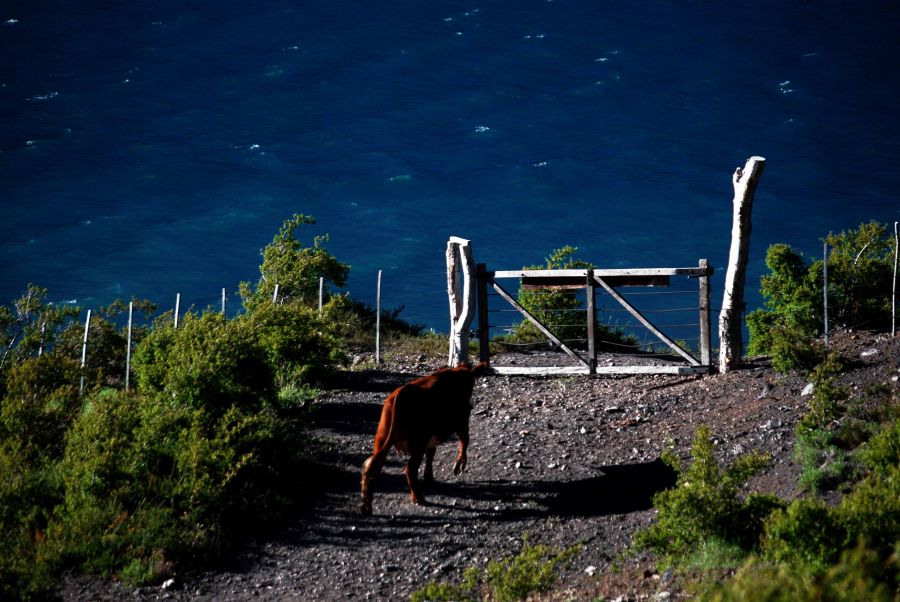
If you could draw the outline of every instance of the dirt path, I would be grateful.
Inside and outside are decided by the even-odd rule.
[[[468,469],[460,478],[451,477],[455,445],[440,446],[435,464],[437,483],[425,491],[430,505],[411,505],[399,455],[392,454],[377,485],[371,518],[358,514],[360,465],[370,452],[381,403],[387,392],[416,375],[429,373],[435,366],[413,361],[389,371],[348,372],[342,387],[322,394],[315,415],[315,434],[325,442],[322,471],[318,478],[324,493],[280,535],[248,546],[214,571],[177,578],[174,587],[129,589],[113,584],[103,593],[87,582],[68,581],[63,598],[119,599],[232,600],[269,599],[326,600],[351,599],[402,600],[431,580],[458,579],[465,568],[516,553],[526,532],[532,542],[561,547],[584,543],[561,582],[582,592],[602,587],[588,573],[602,573],[628,546],[636,530],[652,521],[651,495],[674,483],[675,475],[658,457],[670,442],[686,458],[697,425],[710,425],[722,461],[746,451],[766,451],[773,457],[770,469],[752,482],[753,489],[793,497],[797,471],[791,460],[794,426],[806,407],[801,377],[777,377],[766,365],[709,377],[649,376],[618,378],[565,377],[561,378],[485,377],[476,386]],[[859,363],[855,380],[889,379],[886,352],[898,357],[896,342],[869,363]],[[650,580],[628,587],[657,589],[666,584]]]

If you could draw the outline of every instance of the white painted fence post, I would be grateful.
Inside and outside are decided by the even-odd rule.
[[[130,387],[130,373],[131,361],[132,339],[133,309],[133,301],[129,303],[128,323],[127,330],[127,341],[126,362],[125,385],[126,392],[128,392]]]
[[[177,329],[179,320],[180,304],[180,293],[176,293],[176,300],[174,314],[174,329]]]
[[[82,354],[80,367],[81,369],[80,390],[80,394],[83,394],[85,383],[84,368],[85,370],[89,330],[91,315],[91,309],[88,309],[84,332],[83,339]]]
[[[381,364],[380,333],[381,309],[381,294],[382,274],[382,270],[379,270],[377,278],[376,301],[376,360],[376,366]]]

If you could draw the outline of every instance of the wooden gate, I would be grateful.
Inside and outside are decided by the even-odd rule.
[[[488,289],[492,288],[496,293],[526,318],[550,341],[575,361],[577,366],[535,367],[492,367],[495,373],[502,374],[686,374],[709,373],[711,367],[709,281],[713,270],[703,258],[697,267],[687,268],[605,269],[509,270],[489,271],[484,264],[478,264],[475,271],[480,351],[480,360],[490,363]],[[595,305],[596,290],[599,286],[603,290],[650,332],[683,360],[682,364],[655,366],[641,365],[597,366],[597,329]],[[671,277],[688,277],[698,279],[699,311],[699,358],[677,344],[631,304],[616,288],[623,287],[668,287]],[[517,301],[497,280],[518,279],[523,288],[570,290],[586,289],[587,350],[583,355],[569,347]]]

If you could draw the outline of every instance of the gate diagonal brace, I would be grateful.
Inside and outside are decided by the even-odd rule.
[[[680,355],[693,366],[700,366],[701,362],[692,355],[683,349],[662,332],[648,320],[623,297],[601,277],[594,274],[594,280],[635,318],[664,343],[674,351]]]
[[[498,294],[514,307],[518,311],[533,324],[549,339],[568,355],[590,371],[591,365],[578,354],[566,345],[551,332],[535,317],[522,306],[504,289],[492,279],[491,284]]]

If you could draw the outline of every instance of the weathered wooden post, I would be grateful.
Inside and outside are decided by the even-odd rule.
[[[828,303],[828,244],[823,242],[823,304],[824,326],[824,344],[827,349],[829,343],[828,339],[829,325],[828,312],[829,308]]]
[[[897,278],[898,274],[898,253],[900,253],[900,234],[898,234],[898,223],[896,220],[894,224],[895,244],[895,252],[893,278],[892,297],[892,336],[896,336],[896,327],[897,323],[896,314]]]
[[[699,278],[699,316],[700,344],[701,364],[705,366],[711,366],[711,338],[710,287],[709,280],[712,272],[707,259],[699,259],[699,267],[705,271]]]
[[[479,355],[481,361],[489,364],[490,356],[490,329],[488,313],[488,297],[487,293],[488,277],[486,265],[481,263],[476,265],[477,304],[478,318]]]
[[[449,237],[446,253],[448,292],[450,311],[450,337],[448,365],[454,366],[461,362],[468,362],[468,344],[469,328],[474,317],[475,303],[475,288],[471,285],[474,278],[474,266],[470,241],[457,237]],[[460,283],[460,273],[462,277]]]
[[[597,363],[596,330],[595,289],[596,285],[594,278],[593,269],[588,269],[586,277],[586,306],[587,329],[589,373],[596,374]]]
[[[732,236],[727,270],[725,279],[724,296],[719,321],[719,335],[720,339],[719,366],[720,371],[725,372],[740,365],[742,354],[742,316],[744,308],[744,283],[749,252],[752,204],[756,188],[765,165],[765,157],[753,156],[748,159],[743,169],[739,167],[735,170],[732,179],[734,191]]]

